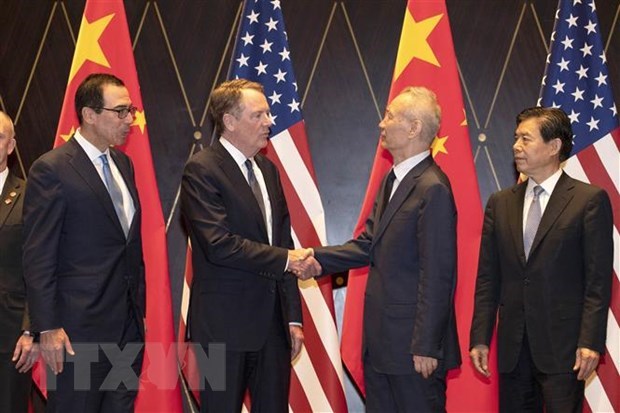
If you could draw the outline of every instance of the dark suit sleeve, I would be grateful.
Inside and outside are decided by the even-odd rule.
[[[608,312],[611,297],[613,266],[613,216],[610,201],[606,192],[599,190],[587,204],[584,216],[583,227],[584,231],[582,244],[583,248],[584,269],[585,281],[584,301],[578,347],[584,347],[604,354]]]
[[[198,162],[190,161],[186,167],[182,182],[181,199],[182,210],[192,237],[198,244],[191,247],[199,249],[210,262],[217,265],[256,273],[269,278],[279,279],[283,277],[288,255],[288,249],[267,245],[244,237],[232,229],[227,210],[220,187],[222,178],[216,176],[216,172]]]
[[[33,331],[43,331],[62,327],[57,312],[56,279],[55,272],[64,216],[66,208],[61,185],[56,173],[50,165],[44,161],[40,160],[34,163],[30,171],[24,202],[24,247],[23,256],[24,276],[27,287],[27,295]],[[72,246],[63,246],[69,248]]]
[[[474,313],[470,333],[470,348],[480,344],[490,345],[495,323],[500,291],[500,267],[496,241],[494,231],[495,231],[497,194],[493,194],[489,199],[485,211],[483,226],[475,291]]]
[[[376,200],[372,212],[368,217],[365,224],[365,230],[356,238],[348,241],[342,245],[322,247],[314,247],[315,257],[321,265],[323,275],[340,272],[354,268],[364,267],[370,264],[370,250],[373,238],[374,219],[377,203]]]
[[[411,348],[413,354],[443,359],[442,352],[444,336],[453,310],[453,299],[456,280],[456,210],[450,188],[445,185],[432,185],[424,192],[423,199],[418,218],[416,241],[418,247],[420,264],[416,313]],[[395,244],[392,248],[399,248]]]

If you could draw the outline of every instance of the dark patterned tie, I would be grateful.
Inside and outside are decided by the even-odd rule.
[[[538,185],[533,188],[533,196],[528,213],[526,221],[523,239],[524,243],[524,250],[526,258],[528,258],[541,218],[541,208],[539,198],[544,189]]]
[[[265,224],[267,224],[264,199],[261,191],[260,186],[254,173],[254,172],[251,160],[247,159],[244,163],[247,169],[248,175],[248,181],[252,191],[259,205]]]
[[[123,199],[121,190],[117,182],[113,178],[106,153],[100,156],[102,161],[104,180],[114,206],[118,218],[122,227],[125,236],[127,236],[129,228],[127,217],[124,211]]]

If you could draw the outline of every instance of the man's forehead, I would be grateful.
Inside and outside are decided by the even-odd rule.
[[[106,84],[103,88],[103,98],[105,102],[114,101],[130,101],[129,93],[126,87],[122,86],[119,86],[111,84]]]
[[[7,116],[3,114],[0,114],[0,133],[4,136],[12,137],[13,133],[13,126],[11,122]]]

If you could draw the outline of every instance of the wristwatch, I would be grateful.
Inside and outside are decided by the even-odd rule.
[[[40,333],[28,330],[22,330],[22,335],[29,337],[32,337],[34,342],[39,342],[40,334]]]

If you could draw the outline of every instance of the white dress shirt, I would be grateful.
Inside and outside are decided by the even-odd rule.
[[[273,227],[272,218],[272,211],[268,192],[263,174],[253,158],[249,158],[252,164],[253,170],[260,188],[264,203],[266,220],[266,225],[268,234],[269,244],[272,245],[272,225]],[[231,143],[223,137],[220,137],[220,142],[233,158],[240,169],[249,185],[248,172],[245,163],[248,158]]]
[[[532,189],[538,185],[544,190],[539,195],[539,200],[541,211],[541,218],[543,215],[551,195],[562,173],[562,169],[560,168],[553,174],[540,184],[538,184],[528,177],[528,181],[524,199],[522,229],[525,234],[525,229],[527,217],[532,201],[534,194]]]
[[[106,152],[102,152],[81,135],[79,128],[74,135],[75,140],[83,149],[99,174],[100,178],[105,186],[105,180],[103,172],[103,164],[100,156],[106,153],[108,160],[112,176],[115,181],[121,190],[123,201],[123,210],[127,219],[128,226],[131,227],[132,222],[135,212],[135,206],[128,188],[119,170],[110,154],[109,148],[106,148]]]
[[[0,172],[0,194],[1,194],[4,188],[5,183],[8,177],[9,170],[8,166],[7,168]]]
[[[395,178],[390,196],[390,200],[403,179],[409,172],[412,169],[429,156],[430,156],[430,149],[406,159],[393,167]]]

